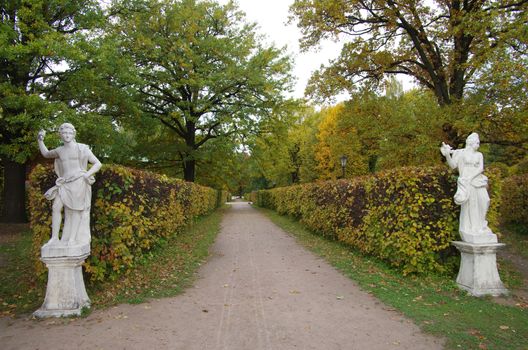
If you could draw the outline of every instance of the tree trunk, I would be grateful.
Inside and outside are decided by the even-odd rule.
[[[195,171],[196,161],[193,159],[189,160],[185,160],[183,164],[184,168],[184,179],[185,181],[194,182],[195,180]]]
[[[196,161],[194,158],[194,152],[197,148],[196,143],[196,126],[194,120],[193,122],[191,117],[186,123],[185,127],[186,129],[185,141],[187,148],[187,154],[186,154],[183,162],[184,178],[185,181],[194,182],[195,180],[195,173]]]
[[[2,217],[2,222],[17,223],[27,222],[27,219],[25,207],[25,191],[26,169],[26,164],[21,164],[4,158],[3,164],[4,170],[3,206],[4,210]]]

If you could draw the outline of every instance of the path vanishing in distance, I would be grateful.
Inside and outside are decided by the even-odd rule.
[[[296,243],[294,239],[247,203],[236,201],[223,217],[221,232],[212,248],[208,262],[201,267],[196,283],[183,294],[175,297],[156,300],[137,305],[122,305],[104,310],[95,310],[88,318],[72,320],[65,326],[61,320],[49,319],[43,321],[0,319],[0,344],[1,349],[106,349],[110,350],[131,349],[220,349],[246,350],[271,349],[315,349],[319,350],[348,349],[441,349],[444,341],[423,333],[416,325],[369,294],[360,290],[357,285],[325,262]]]

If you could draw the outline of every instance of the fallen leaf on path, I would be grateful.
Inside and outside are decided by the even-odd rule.
[[[339,300],[343,300],[344,298],[344,296],[337,296],[336,299]]]
[[[290,290],[289,293],[292,294],[300,294],[300,291],[294,290]]]

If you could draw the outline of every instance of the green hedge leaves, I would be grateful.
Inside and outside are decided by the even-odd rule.
[[[450,265],[448,257],[454,255],[454,250],[450,245],[451,241],[458,239],[458,224],[459,208],[454,203],[452,198],[456,189],[456,175],[443,167],[432,167],[428,168],[404,168],[353,179],[312,183],[255,192],[251,199],[256,205],[275,210],[281,214],[296,217],[310,229],[329,238],[338,240],[356,248],[365,253],[378,257],[399,268],[404,274],[434,271],[442,272]],[[487,217],[495,219],[498,205],[494,189],[498,184],[496,172],[487,170],[491,185],[492,207]]]
[[[164,243],[168,237],[179,232],[196,217],[205,215],[226,202],[228,194],[224,191],[219,191],[177,179],[115,165],[105,165],[96,175],[96,181],[92,188],[91,229],[92,240],[90,256],[85,264],[86,271],[92,281],[99,281],[109,278],[114,278],[127,271],[147,255],[151,249]],[[35,259],[37,273],[42,274],[47,270],[38,259],[40,255],[40,247],[50,238],[51,224],[51,202],[44,198],[43,193],[53,185],[56,177],[50,166],[39,165],[31,172],[29,190],[30,224],[34,234],[33,245],[33,255]]]
[[[507,224],[515,224],[524,226],[525,228],[528,227],[528,174],[523,174],[521,175],[511,176],[504,181],[501,192],[502,198],[502,203],[500,212],[501,216],[501,222]]]

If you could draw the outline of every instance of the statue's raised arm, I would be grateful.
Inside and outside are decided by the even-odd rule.
[[[47,148],[44,143],[44,139],[46,134],[45,130],[40,130],[37,137],[37,140],[41,154],[46,158],[56,158],[59,156],[58,155],[54,150],[50,151]]]
[[[449,166],[453,169],[457,167],[456,161],[454,160],[452,156],[454,152],[451,146],[442,142],[442,145],[440,149],[441,153],[446,159],[447,162]]]

